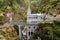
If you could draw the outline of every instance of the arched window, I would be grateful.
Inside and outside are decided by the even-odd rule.
[[[37,20],[37,17],[36,18]]]
[[[33,33],[34,32],[31,32],[31,36]]]
[[[42,17],[41,18],[42,20]]]
[[[30,37],[30,33],[29,31],[29,35]]]
[[[29,30],[31,28],[29,25]]]
[[[35,26],[32,28],[35,29]]]

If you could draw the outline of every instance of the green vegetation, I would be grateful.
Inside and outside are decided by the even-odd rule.
[[[37,13],[38,12],[39,13],[39,12],[46,13],[53,15],[54,17],[56,17],[56,15],[59,15],[60,14],[60,0],[0,0],[0,25],[1,25],[9,21],[9,18],[6,15],[8,11],[11,11],[14,15],[13,15],[13,21],[18,21],[19,22],[19,21],[26,21],[26,16],[27,16],[26,10],[27,11],[27,7],[28,7],[28,5],[30,2],[31,10],[32,10],[32,13]],[[60,22],[54,21],[54,22],[49,22],[49,23],[46,23],[46,22],[40,23],[38,26],[40,27],[36,29],[36,31],[34,33],[31,38],[33,40],[37,39],[37,38],[41,38],[42,40],[46,39],[46,40],[60,40]],[[9,31],[6,30],[7,32],[4,31],[3,32],[0,31],[0,33],[2,36],[5,39],[6,36],[6,40],[14,40],[13,37],[11,37],[12,36],[12,34],[15,36],[16,36],[11,30]],[[18,26],[17,25],[15,25],[15,29],[16,29],[15,31],[18,31]],[[19,40],[19,38],[18,37],[16,37],[17,39],[15,39],[15,40]],[[22,29],[24,29],[24,26],[22,26]],[[13,33],[10,33],[10,31]],[[1,40],[2,38],[0,37]],[[9,28],[6,28],[9,29]],[[9,37],[7,38],[7,37]],[[45,19],[44,19],[45,20]],[[3,28],[4,29],[4,28]],[[11,28],[12,29],[12,28]],[[8,32],[9,32],[9,33]],[[11,35],[10,35],[11,34]]]
[[[46,13],[46,10],[49,14],[53,14],[56,15],[56,14],[59,14],[60,12],[59,12],[60,10],[58,10],[60,8],[59,4],[60,5],[60,0],[44,0],[42,1],[42,0],[0,0],[0,11],[4,13],[4,17],[6,15],[7,11],[11,10],[12,13],[14,14],[14,18],[13,19],[14,21],[26,21],[26,15],[27,15],[26,11],[29,3],[30,3],[31,9],[32,10],[32,13],[36,13],[36,12],[42,12],[42,13]],[[54,13],[51,10],[54,10],[57,9],[57,11],[54,11]],[[59,8],[57,8],[58,6]],[[56,8],[55,7],[56,7]]]
[[[9,18],[5,16],[0,16],[0,25],[2,25],[10,20],[9,19]]]
[[[34,40],[38,39],[38,37],[42,40],[60,40],[60,21],[56,21],[52,22],[48,22],[40,23],[37,25],[39,26],[34,33],[30,39],[30,40]]]
[[[18,36],[16,31],[15,30],[12,26],[8,26],[10,27],[7,27],[0,29],[0,40],[20,40],[19,36]]]

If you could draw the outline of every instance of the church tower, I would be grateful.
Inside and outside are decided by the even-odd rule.
[[[27,15],[30,15],[31,13],[30,5],[29,4],[27,11]]]

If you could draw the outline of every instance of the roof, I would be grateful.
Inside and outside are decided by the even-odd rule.
[[[41,15],[45,15],[41,13],[37,13],[35,14],[28,14],[31,15],[36,15],[40,16]]]

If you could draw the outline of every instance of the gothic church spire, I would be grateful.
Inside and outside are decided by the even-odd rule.
[[[27,15],[31,14],[30,3],[29,1],[28,4]]]

